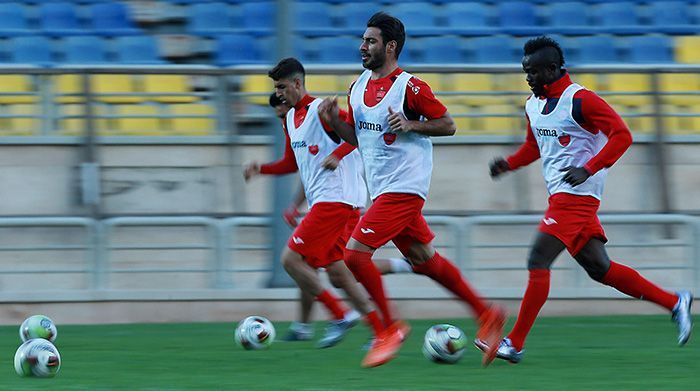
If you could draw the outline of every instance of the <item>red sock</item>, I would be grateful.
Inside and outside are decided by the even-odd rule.
[[[371,259],[372,254],[367,252],[363,252],[345,249],[345,260],[346,264],[356,278],[365,288],[381,313],[383,318],[383,324],[387,327],[393,323],[393,317],[389,309],[388,303],[386,298],[380,273],[374,264]]]
[[[335,320],[339,320],[344,318],[344,315],[347,309],[338,298],[331,294],[329,290],[325,290],[315,298],[323,303],[330,312]]]
[[[612,287],[634,298],[650,301],[666,308],[670,311],[672,311],[679,298],[674,294],[662,289],[642,276],[635,270],[627,266],[611,261],[610,268],[603,278],[601,282]]]
[[[427,261],[421,264],[413,266],[413,270],[417,273],[425,275],[439,283],[471,306],[477,318],[481,316],[486,310],[487,306],[482,298],[473,290],[462,276],[458,268],[448,260],[435,252],[434,256]]]
[[[540,310],[546,302],[548,296],[550,285],[550,269],[533,269],[529,271],[529,279],[528,284],[519,312],[516,322],[512,330],[508,336],[514,346],[518,351],[522,350],[526,338],[535,321]]]
[[[378,314],[377,311],[374,310],[370,312],[365,316],[365,321],[371,326],[374,332],[375,336],[379,335],[381,331],[385,330],[383,326]]]

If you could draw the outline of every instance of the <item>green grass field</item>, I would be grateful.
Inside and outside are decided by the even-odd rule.
[[[233,324],[152,324],[85,326],[59,326],[57,345],[62,355],[62,369],[54,379],[19,378],[14,372],[12,359],[19,342],[17,327],[0,327],[0,389],[5,390],[413,390],[496,390],[507,389],[530,390],[700,390],[700,341],[691,340],[685,348],[678,348],[675,343],[675,327],[666,316],[616,316],[612,317],[585,317],[543,318],[538,321],[528,341],[528,350],[522,363],[513,366],[498,360],[488,368],[480,368],[481,356],[471,345],[462,360],[455,365],[435,364],[425,360],[420,350],[424,331],[432,324],[447,322],[460,326],[470,337],[476,332],[472,320],[411,321],[413,332],[396,359],[386,365],[372,369],[361,369],[359,363],[365,353],[360,350],[369,334],[362,325],[351,332],[348,338],[336,347],[323,350],[316,349],[313,342],[275,342],[268,351],[245,351],[233,344]],[[276,322],[278,338],[286,332],[287,323]],[[323,325],[318,322],[315,335],[320,336]]]

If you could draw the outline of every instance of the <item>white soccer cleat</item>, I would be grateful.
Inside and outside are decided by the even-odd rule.
[[[524,350],[518,351],[512,344],[511,340],[508,338],[504,338],[500,343],[496,353],[496,357],[500,359],[508,361],[511,363],[516,364],[520,362],[524,354]],[[484,341],[478,338],[474,340],[474,344],[477,348],[483,352],[486,352],[489,348],[488,344]]]
[[[679,333],[678,336],[678,345],[682,346],[686,344],[690,337],[692,329],[692,325],[691,308],[693,299],[692,294],[688,291],[679,291],[677,294],[679,299],[672,311],[672,319],[677,325]]]

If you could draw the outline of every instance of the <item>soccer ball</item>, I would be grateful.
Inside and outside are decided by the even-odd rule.
[[[43,315],[33,315],[23,321],[19,329],[19,334],[22,341],[24,342],[31,339],[39,338],[54,342],[57,336],[57,329],[53,321],[49,318]]]
[[[427,331],[424,338],[424,342],[422,350],[425,357],[432,361],[440,363],[455,363],[461,358],[464,353],[465,348],[467,344],[467,338],[461,329],[449,324],[440,324],[430,327]]]
[[[61,362],[60,355],[56,347],[48,340],[38,338],[36,339],[31,339],[25,342],[17,349],[14,359],[14,364],[17,374],[23,377],[32,376],[46,378],[54,377],[60,369]]]
[[[247,350],[255,350],[266,349],[271,345],[275,338],[275,329],[272,323],[266,318],[259,316],[250,316],[239,322],[235,332],[235,342]]]

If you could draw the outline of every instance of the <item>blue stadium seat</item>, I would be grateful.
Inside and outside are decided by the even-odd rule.
[[[538,27],[536,22],[535,5],[527,1],[505,1],[498,4],[498,23],[502,31],[508,34],[519,35],[540,34],[542,29]]]
[[[578,64],[603,63],[619,63],[621,59],[614,44],[613,37],[601,35],[581,37],[575,41],[578,46]]]
[[[434,35],[440,33],[437,22],[437,13],[436,8],[433,4],[425,2],[414,2],[408,3],[405,2],[391,6],[386,12],[400,19],[404,23],[407,36],[417,36]]]
[[[336,12],[335,17],[343,23],[342,32],[345,34],[361,35],[364,31],[367,22],[371,16],[382,9],[381,5],[374,2],[368,3],[361,3],[354,2],[338,5],[335,9]]]
[[[632,2],[622,1],[624,2],[607,2],[594,6],[594,17],[595,21],[598,25],[598,31],[603,33],[620,34],[638,34],[646,31],[645,27],[640,25],[638,12],[636,4]]]
[[[293,24],[295,31],[309,37],[335,35],[338,33],[332,23],[331,16],[332,10],[329,4],[322,2],[304,2],[302,3],[297,3],[293,5]]]
[[[466,47],[471,53],[470,59],[474,62],[479,63],[520,63],[521,59],[520,55],[515,52],[513,48],[511,38],[506,36],[498,35],[472,38],[465,41]]]
[[[666,36],[633,36],[626,39],[628,47],[628,61],[634,63],[673,63],[672,44],[670,38]]]
[[[38,35],[30,36],[14,37],[8,41],[9,56],[12,63],[31,64],[39,66],[50,66],[54,63],[51,54],[51,43],[48,37]]]
[[[648,8],[648,16],[655,32],[671,34],[696,34],[700,32],[700,26],[697,24],[693,24],[691,8],[687,2],[679,1],[665,1],[663,2],[654,2],[650,4]]]
[[[49,2],[40,4],[39,8],[41,29],[47,34],[56,36],[77,35],[86,33],[85,29],[81,28],[78,22],[76,4],[69,2]]]
[[[468,35],[487,35],[494,34],[497,30],[490,24],[487,5],[474,2],[468,2],[464,3],[461,2],[457,3],[449,3],[444,6],[443,17],[447,23],[445,29],[449,34]]]
[[[361,42],[357,37],[342,36],[340,37],[328,37],[320,38],[317,45],[318,51],[318,61],[322,63],[344,63],[357,64],[361,62],[359,51],[359,47]]]
[[[135,28],[132,22],[127,5],[118,2],[93,3],[90,8],[90,12],[94,33],[107,36],[131,35],[140,33],[139,29]]]
[[[263,61],[260,51],[252,37],[240,34],[219,35],[216,40],[215,58],[214,61],[217,66],[228,66],[240,64],[249,64],[262,63]]]
[[[210,35],[233,33],[233,27],[231,21],[231,17],[229,13],[229,6],[222,2],[205,2],[191,5],[189,8],[188,31],[193,34],[209,36]]]
[[[151,35],[139,35],[137,36],[126,36],[118,37],[114,40],[117,57],[117,62],[125,64],[161,64],[166,63],[159,56],[158,44],[155,37]]]
[[[28,27],[27,19],[25,15],[25,7],[22,3],[5,3],[0,6],[0,36],[8,36],[25,35],[33,32]]]
[[[71,64],[97,64],[108,63],[103,40],[99,37],[95,36],[71,36],[63,39],[63,51],[64,55],[63,62]]]
[[[596,31],[591,26],[588,19],[588,7],[585,3],[577,1],[565,2],[554,2],[547,7],[549,12],[547,25],[552,33],[575,35],[583,35],[592,34]]]
[[[445,36],[436,37],[416,38],[415,41],[415,46],[421,48],[420,53],[422,56],[420,60],[421,63],[443,64],[446,63],[466,63],[466,57],[459,45],[455,45],[455,42],[459,42],[459,37],[447,35]]]
[[[243,19],[243,27],[247,33],[255,35],[266,35],[272,33],[274,27],[276,22],[276,7],[274,2],[266,1],[261,1],[257,2],[247,2],[241,4],[241,14],[246,16]]]

